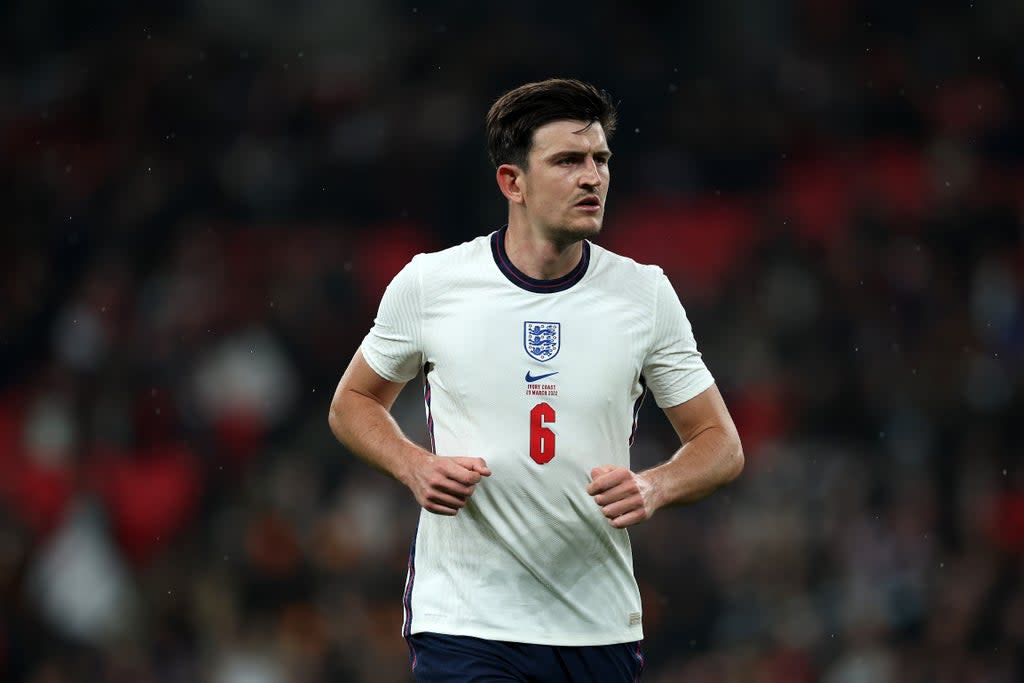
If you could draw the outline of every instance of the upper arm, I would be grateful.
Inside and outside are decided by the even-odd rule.
[[[340,380],[331,403],[329,421],[336,434],[367,422],[366,410],[374,411],[378,405],[388,412],[404,385],[416,375],[422,361],[420,331],[423,308],[418,271],[418,260],[415,256],[393,279],[384,292],[372,327],[357,350]]]
[[[675,291],[664,274],[659,274],[655,291],[650,344],[642,365],[641,372],[659,407],[666,410],[670,407],[684,404],[713,385],[714,379],[704,363],[696,343],[691,325]]]
[[[389,411],[400,392],[407,382],[396,382],[385,379],[372,369],[365,359],[361,350],[357,350],[340,380],[335,392],[331,406],[331,415],[332,419],[338,415],[345,400],[355,395],[372,399]]]
[[[403,384],[416,376],[423,364],[422,319],[425,310],[419,273],[421,261],[415,256],[392,280],[382,296],[374,323],[362,342],[359,353],[360,359],[383,378]]]
[[[689,442],[706,429],[721,429],[727,435],[738,443],[739,439],[735,425],[716,384],[711,386],[685,402],[663,409],[670,422],[683,443]]]

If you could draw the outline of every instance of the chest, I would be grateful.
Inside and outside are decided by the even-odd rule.
[[[423,341],[426,358],[448,391],[469,400],[492,401],[499,397],[572,397],[576,405],[605,405],[611,397],[628,394],[639,378],[651,325],[646,310],[627,299],[573,291],[549,295],[499,291],[473,297],[453,290],[432,303],[424,313]]]

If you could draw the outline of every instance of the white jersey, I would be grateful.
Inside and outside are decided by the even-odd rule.
[[[586,490],[592,468],[606,463],[628,467],[636,415],[647,388],[661,408],[683,403],[714,383],[698,352],[690,326],[676,294],[659,267],[641,265],[585,241],[580,265],[561,279],[533,280],[514,267],[504,251],[504,229],[437,253],[417,255],[393,280],[383,297],[375,324],[360,348],[371,369],[387,380],[404,383],[425,369],[425,400],[432,447],[437,455],[482,457],[492,471],[455,517],[422,512],[414,540],[404,598],[406,635],[425,631],[507,641],[572,646],[612,644],[642,639],[641,606],[627,530],[613,528]]]

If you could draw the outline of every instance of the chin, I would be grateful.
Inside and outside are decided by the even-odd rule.
[[[569,243],[595,237],[600,233],[602,226],[602,221],[599,219],[589,219],[591,220],[577,222],[569,225],[560,226],[551,230],[552,236],[556,241]]]

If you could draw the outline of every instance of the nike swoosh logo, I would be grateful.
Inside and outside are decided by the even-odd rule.
[[[545,378],[558,374],[558,371],[545,374],[534,376],[528,371],[525,376],[526,382],[531,383],[536,382]]]

